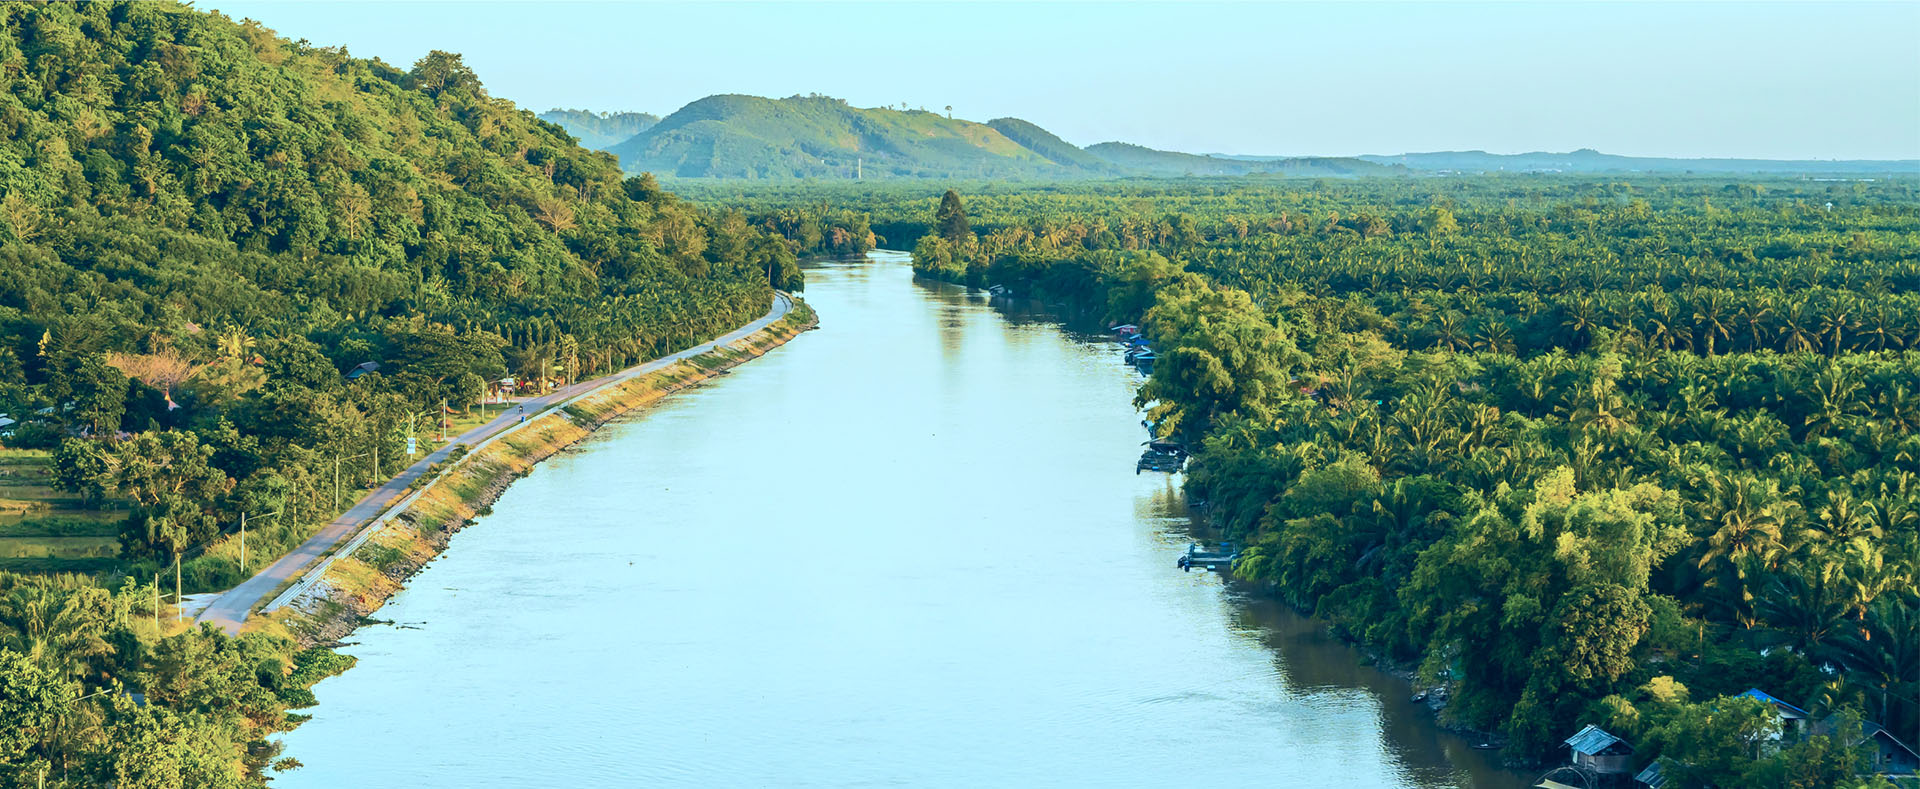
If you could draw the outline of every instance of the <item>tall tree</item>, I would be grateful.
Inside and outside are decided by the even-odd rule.
[[[935,216],[937,233],[951,244],[960,244],[972,237],[969,219],[960,197],[956,191],[949,189],[943,195]]]

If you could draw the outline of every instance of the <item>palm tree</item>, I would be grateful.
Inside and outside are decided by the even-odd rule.
[[[1756,610],[1774,635],[1773,641],[1791,648],[1800,655],[1815,659],[1824,656],[1830,641],[1846,624],[1849,608],[1838,588],[1844,583],[1838,563],[1818,561],[1794,562],[1769,578],[1757,603]]]
[[[1693,318],[1702,336],[1705,346],[1705,354],[1710,356],[1716,353],[1716,340],[1731,340],[1731,328],[1727,319],[1728,312],[1722,291],[1715,290],[1708,292],[1704,299],[1695,301]]]
[[[1856,627],[1834,639],[1828,654],[1846,670],[1852,681],[1868,689],[1869,699],[1878,703],[1876,720],[1896,731],[1905,731],[1909,737],[1920,737],[1920,700],[1916,700],[1916,689],[1920,687],[1920,612],[1911,601],[1885,594],[1868,607],[1865,618]]]
[[[243,360],[248,357],[257,343],[242,326],[234,325],[228,327],[219,334],[216,340],[217,349],[221,356]]]
[[[1819,338],[1813,332],[1814,322],[1809,313],[1808,302],[1803,298],[1791,298],[1781,312],[1778,323],[1779,339],[1785,351],[1789,352],[1814,350],[1814,341]]]

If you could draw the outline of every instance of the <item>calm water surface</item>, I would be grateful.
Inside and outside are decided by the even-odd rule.
[[[1144,433],[1129,402],[1138,379],[1111,344],[1034,315],[1006,314],[958,288],[914,282],[902,255],[878,253],[872,262],[828,263],[810,270],[808,296],[824,327],[706,386],[611,427],[522,480],[379,614],[394,621],[355,634],[358,668],[318,685],[314,719],[286,737],[287,751],[307,765],[276,780],[280,787],[888,786],[1169,785],[1516,788],[1519,777],[1493,769],[1461,739],[1437,732],[1400,683],[1359,664],[1357,655],[1282,607],[1240,595],[1209,573],[1179,573],[1173,561],[1188,540],[1182,500],[1168,476],[1132,472]]]

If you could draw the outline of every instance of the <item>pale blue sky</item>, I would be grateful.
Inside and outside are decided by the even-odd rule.
[[[1628,155],[1788,158],[1920,158],[1920,3],[1490,4],[801,3],[513,2],[275,2],[200,0],[197,6],[260,20],[282,34],[407,66],[431,48],[462,53],[492,93],[537,111],[559,107],[668,113],[706,94],[744,93],[777,97],[818,91],[863,106],[906,103],[980,121],[1010,115],[1033,121],[1080,145],[1115,139],[1175,150],[1257,154],[1338,155],[1478,148],[1498,152],[1591,148]]]

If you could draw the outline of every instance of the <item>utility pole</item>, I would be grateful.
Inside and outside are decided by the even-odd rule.
[[[181,567],[180,554],[176,550],[175,555],[176,585],[176,619],[184,619],[184,612],[181,577]]]
[[[447,403],[444,397],[437,415],[441,431],[441,443],[448,441],[446,432],[447,422],[446,417]]]
[[[350,460],[365,457],[368,453],[363,453],[343,458],[336,452],[335,471],[335,495],[333,498],[333,505],[336,507],[340,506],[341,488],[341,470],[340,465],[343,460]]]
[[[240,536],[241,568],[244,573],[247,566],[246,533],[247,513],[242,512],[240,523]],[[262,516],[263,517],[275,517],[281,514],[281,511],[276,511]]]

